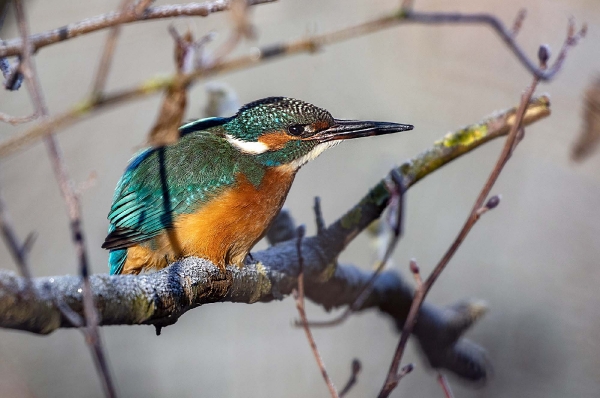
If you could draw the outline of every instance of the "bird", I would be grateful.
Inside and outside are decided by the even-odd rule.
[[[107,236],[102,247],[109,250],[109,274],[138,274],[143,271],[159,270],[183,257],[194,256],[209,260],[223,272],[228,264],[242,267],[250,250],[265,234],[270,224],[281,209],[298,170],[304,165],[343,140],[394,133],[413,129],[413,125],[394,123],[336,119],[326,110],[306,102],[288,97],[268,97],[243,105],[234,116],[205,118],[182,125],[179,129],[180,139],[173,144],[145,149],[130,161],[117,185],[108,217],[110,223]]]

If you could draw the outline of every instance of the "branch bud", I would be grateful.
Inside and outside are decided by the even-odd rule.
[[[544,66],[546,65],[551,55],[551,50],[549,45],[545,44],[541,45],[538,50],[538,58],[540,63]]]
[[[499,205],[501,199],[501,195],[494,195],[488,200],[485,206],[485,208],[487,208],[489,210],[493,209]]]

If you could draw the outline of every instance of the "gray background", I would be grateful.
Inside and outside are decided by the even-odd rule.
[[[510,25],[519,8],[525,5],[530,12],[518,40],[532,56],[540,43],[550,43],[556,54],[565,34],[568,16],[589,23],[589,37],[571,53],[557,81],[538,88],[551,94],[553,116],[528,129],[526,138],[509,163],[493,192],[503,194],[502,204],[477,225],[431,293],[430,300],[442,306],[470,296],[487,300],[491,311],[468,336],[486,347],[494,364],[494,375],[486,387],[477,390],[451,378],[456,396],[593,397],[600,391],[599,295],[600,219],[600,154],[579,165],[569,160],[570,146],[580,128],[582,90],[600,68],[600,5],[597,0],[532,0],[448,1],[418,0],[419,10],[490,11]],[[298,176],[285,205],[313,232],[312,197],[321,194],[325,216],[330,222],[355,203],[388,169],[422,150],[446,132],[516,103],[531,77],[487,27],[409,25],[390,29],[329,47],[317,54],[296,56],[218,78],[235,88],[242,103],[270,95],[298,97],[328,109],[337,117],[395,121],[415,124],[414,132],[342,144],[305,167]],[[102,330],[112,369],[123,397],[329,396],[302,331],[290,327],[297,314],[292,299],[266,305],[214,304],[190,312],[156,338],[153,327],[109,327]],[[107,230],[106,216],[117,179],[154,122],[161,97],[155,96],[96,115],[63,131],[58,137],[74,179],[82,182],[95,170],[98,182],[83,194],[84,223],[93,272],[106,273],[107,252],[99,248]],[[395,267],[406,272],[409,258],[416,257],[425,272],[431,269],[458,231],[502,144],[497,141],[442,169],[409,191],[406,234],[394,257]],[[0,330],[0,397],[100,397],[101,388],[81,333],[65,329],[46,337]],[[35,276],[75,273],[76,265],[63,204],[41,143],[1,161],[0,183],[9,210],[21,236],[35,230],[39,235],[30,257]],[[374,313],[360,314],[338,328],[314,332],[331,377],[341,386],[347,378],[352,357],[360,357],[365,368],[352,396],[374,396],[382,384],[398,337],[388,320]],[[393,10],[399,1],[285,1],[253,9],[261,44],[349,26]],[[88,94],[106,34],[106,30],[42,49],[36,59],[50,109],[58,113]],[[166,30],[172,20],[126,25],[117,49],[108,88],[127,87],[149,77],[172,72],[172,41]],[[115,9],[119,2],[52,0],[26,4],[34,33]],[[405,361],[415,361],[417,369],[402,382],[393,396],[438,397],[443,394],[412,345]],[[175,20],[179,29],[189,25],[199,36],[215,28],[226,38],[228,15],[220,14],[204,18]],[[26,90],[15,93],[0,91],[0,110],[23,116],[32,108]],[[359,237],[342,256],[342,260],[369,267],[375,256],[367,237]],[[197,117],[207,100],[202,82],[191,89],[188,117]],[[2,268],[16,269],[3,244],[0,248]],[[3,140],[26,128],[2,125],[0,135]],[[309,305],[311,318],[329,318],[322,309]],[[2,33],[6,39],[17,35],[14,25]],[[246,43],[238,51],[243,54],[256,43]]]

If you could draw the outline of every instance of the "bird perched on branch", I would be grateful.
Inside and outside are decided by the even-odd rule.
[[[346,139],[388,134],[413,129],[412,125],[378,122],[334,119],[326,110],[296,99],[281,97],[270,97],[244,105],[234,117],[202,119],[180,126],[180,140],[175,144],[146,150],[132,159],[118,183],[108,218],[110,222],[109,232],[102,247],[110,250],[109,265],[111,274],[136,274],[144,270],[162,268],[184,256],[195,256],[208,259],[223,270],[227,264],[242,265],[251,248],[263,237],[268,227],[281,208],[297,172],[302,165],[315,158],[325,150]]]

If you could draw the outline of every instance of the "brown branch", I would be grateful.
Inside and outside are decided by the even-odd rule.
[[[69,178],[66,166],[55,138],[51,133],[45,137],[46,144],[56,178],[64,200],[67,206],[73,240],[79,261],[80,273],[83,279],[84,311],[87,326],[84,333],[92,354],[107,397],[116,397],[116,393],[106,361],[99,334],[96,310],[94,306],[93,297],[89,280],[88,259],[85,247],[85,238],[81,226],[81,218],[78,198],[75,193],[73,185]],[[33,48],[28,38],[28,26],[23,5],[21,0],[14,0],[15,11],[23,45],[21,53],[22,61],[20,68],[24,76],[37,113],[43,118],[47,118],[49,113],[43,95],[41,85],[32,56]]]
[[[123,21],[111,27],[109,31],[103,50],[103,51],[94,82],[91,95],[92,98],[101,97],[104,90],[117,41],[120,34]],[[119,9],[119,13],[122,15],[126,15],[127,8],[133,0],[122,0]]]
[[[76,104],[70,109],[47,120],[22,133],[0,143],[0,157],[5,156],[25,146],[33,143],[48,133],[48,129],[64,128],[83,118],[104,108],[157,93],[179,84],[189,85],[198,80],[207,79],[216,75],[248,68],[279,58],[301,53],[313,53],[324,46],[358,37],[370,33],[405,23],[488,23],[498,32],[505,32],[500,35],[514,52],[521,55],[520,59],[526,66],[531,63],[514,41],[508,30],[495,17],[488,15],[474,14],[418,13],[401,11],[400,13],[392,14],[364,23],[339,30],[294,41],[273,44],[261,48],[250,54],[231,59],[185,75],[182,78],[176,74],[166,77],[156,77],[143,82],[137,86],[108,93],[101,98],[87,98]],[[580,33],[565,42],[553,67],[545,71],[534,68],[530,71],[542,80],[551,78],[558,72],[567,52],[585,32],[583,28]]]
[[[415,296],[402,331],[400,339],[385,382],[379,394],[379,398],[386,398],[396,387],[400,379],[398,369],[407,343],[417,320],[419,308],[436,280],[448,264],[475,224],[484,212],[496,207],[499,202],[498,197],[492,197],[486,206],[483,204],[515,148],[518,141],[518,135],[522,128],[526,110],[536,88],[540,78],[535,76],[532,83],[523,95],[513,124],[498,160],[473,206],[469,215],[457,237],[424,283],[419,283],[421,279],[417,279],[417,286],[415,290]],[[416,278],[420,275],[416,263],[411,269]]]
[[[441,373],[439,373],[437,377],[437,380],[441,387],[445,398],[454,398],[454,394],[453,394],[448,381],[446,377]]]
[[[2,112],[0,112],[0,121],[8,123],[12,125],[16,125],[30,122],[36,119],[37,119],[38,115],[34,112],[33,114],[26,116],[12,116]]]
[[[35,234],[30,234],[26,239],[24,243],[21,243],[16,233],[6,209],[3,198],[0,195],[0,229],[3,239],[20,271],[21,275],[25,278],[28,286],[30,289],[32,275],[28,261],[28,254],[32,244],[35,239]]]
[[[293,289],[293,294],[303,327],[313,354],[321,372],[323,378],[328,388],[332,398],[339,398],[337,390],[328,374],[323,360],[319,352],[315,341],[309,326],[305,310],[304,301],[304,262],[302,252],[302,241],[306,230],[302,224],[298,229],[297,235],[297,252],[299,268],[298,276],[297,289]]]
[[[149,7],[142,13],[138,13],[134,7],[118,12],[113,12],[89,18],[55,29],[29,36],[33,52],[37,52],[40,48],[85,34],[112,27],[117,25],[135,22],[169,18],[181,16],[196,16],[205,17],[213,13],[227,10],[229,6],[229,0],[212,0],[201,3],[178,4]],[[0,57],[13,56],[20,54],[23,41],[22,37],[6,40],[0,48]],[[277,0],[249,0],[249,5],[255,5],[273,2]]]

